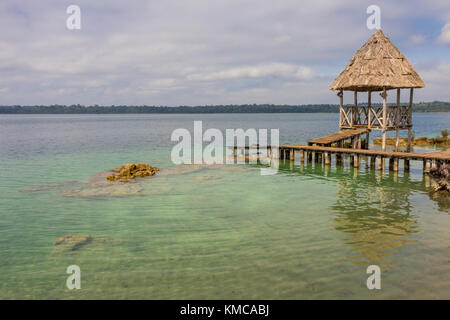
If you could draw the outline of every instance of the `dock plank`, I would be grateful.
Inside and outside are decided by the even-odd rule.
[[[346,140],[366,133],[370,131],[366,130],[344,130],[333,134],[326,136],[314,139],[308,141],[308,145],[317,144],[323,145],[335,143],[342,140]]]

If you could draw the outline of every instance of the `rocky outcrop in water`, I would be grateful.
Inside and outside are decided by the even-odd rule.
[[[428,173],[436,182],[434,189],[434,191],[438,191],[443,190],[449,192],[450,192],[450,164],[444,164],[437,168],[433,168],[428,171]]]
[[[198,180],[204,181],[214,180],[224,178],[216,173],[208,173],[208,170],[233,171],[244,171],[248,169],[233,165],[224,165],[218,164],[214,165],[198,164],[185,164],[156,169],[157,175],[152,179],[131,179],[126,181],[126,183],[121,183],[120,178],[113,178],[119,180],[109,180],[107,177],[111,175],[111,171],[105,172],[99,172],[91,175],[86,180],[65,182],[56,184],[52,184],[26,187],[19,190],[22,192],[57,192],[64,197],[79,198],[97,198],[120,197],[138,196],[140,195],[171,194],[174,188],[178,188],[176,183],[170,185],[162,184],[158,184],[159,181],[169,178],[172,176],[187,175],[203,171],[206,173],[199,175]],[[115,169],[120,174],[123,166]],[[136,176],[143,176],[139,172]]]
[[[110,171],[117,173],[106,176],[108,181],[113,181],[128,182],[138,177],[152,176],[156,174],[159,170],[158,168],[150,166],[151,165],[140,163],[137,164],[133,163],[129,163],[121,166]]]
[[[89,235],[65,235],[56,239],[54,245],[65,249],[74,251],[87,244],[92,241],[92,237]]]

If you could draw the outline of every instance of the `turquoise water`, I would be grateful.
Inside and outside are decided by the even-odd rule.
[[[360,169],[355,170],[348,165],[326,168],[315,164],[300,166],[298,162],[282,162],[277,176],[260,176],[261,165],[238,165],[186,168],[174,166],[170,161],[171,133],[176,128],[193,129],[193,120],[203,120],[203,128],[280,128],[280,143],[304,143],[309,139],[337,131],[337,114],[225,114],[221,115],[44,115],[0,116],[0,299],[348,299],[406,299],[411,298],[450,299],[450,243],[449,226],[450,200],[448,196],[431,194],[420,164],[413,162],[410,173],[375,172],[368,169],[364,160]],[[86,184],[92,175],[128,162],[145,162],[167,170],[157,176],[140,180],[129,188],[115,190],[113,195],[104,194],[82,197],[73,190],[91,190]],[[415,114],[414,121],[415,136],[435,136],[450,123],[450,114]],[[90,234],[94,241],[74,251],[54,247],[55,239],[66,234]],[[67,290],[66,285],[66,268],[73,263],[81,267],[81,290]],[[382,290],[368,290],[366,268],[373,263],[381,267]]]

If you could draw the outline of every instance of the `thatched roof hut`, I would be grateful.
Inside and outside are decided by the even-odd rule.
[[[399,146],[399,130],[408,129],[408,150],[411,150],[413,92],[415,88],[423,88],[425,85],[409,61],[398,49],[381,30],[377,30],[367,42],[356,53],[345,68],[330,86],[330,90],[339,90],[338,95],[340,99],[340,111],[339,126],[340,130],[361,128],[370,130],[375,129],[382,130],[382,150],[386,150],[386,132],[390,130],[396,130],[396,151]],[[383,107],[371,106],[371,95],[372,91],[382,91]],[[387,106],[387,90],[396,89],[397,93],[396,106]],[[354,104],[350,106],[344,106],[343,99],[344,91],[354,91]],[[400,91],[407,88],[410,92],[409,106],[401,106]],[[368,106],[358,106],[358,92],[368,92]]]
[[[425,87],[423,82],[409,61],[381,30],[377,30],[372,36],[356,53],[342,72],[334,81],[331,85],[330,90],[372,91],[382,91],[385,86],[386,90],[401,88],[421,88]]]

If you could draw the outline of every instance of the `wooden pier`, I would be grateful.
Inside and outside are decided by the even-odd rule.
[[[312,162],[314,157],[314,162],[324,163],[324,165],[331,165],[331,159],[334,154],[337,164],[342,164],[345,155],[350,157],[350,164],[354,167],[360,167],[361,161],[361,157],[365,157],[369,160],[371,169],[376,167],[379,170],[384,170],[385,166],[385,159],[389,159],[389,168],[395,172],[399,170],[399,163],[402,159],[404,166],[404,170],[408,171],[410,167],[410,161],[422,161],[424,171],[438,167],[442,164],[450,163],[450,152],[413,153],[411,152],[394,152],[375,150],[317,146],[303,145],[281,145],[273,150],[271,146],[263,147],[256,146],[234,147],[235,155],[237,150],[244,150],[255,149],[259,150],[267,148],[267,156],[271,158],[288,159],[294,162],[296,153],[299,155],[300,163],[308,162]]]
[[[338,132],[324,137],[314,139],[308,141],[308,146],[320,146],[329,147],[334,146],[343,148],[346,140],[350,140],[352,148],[364,149],[368,149],[369,134],[370,130],[358,130],[351,129],[347,130],[342,130]],[[363,145],[361,135],[366,135]]]

